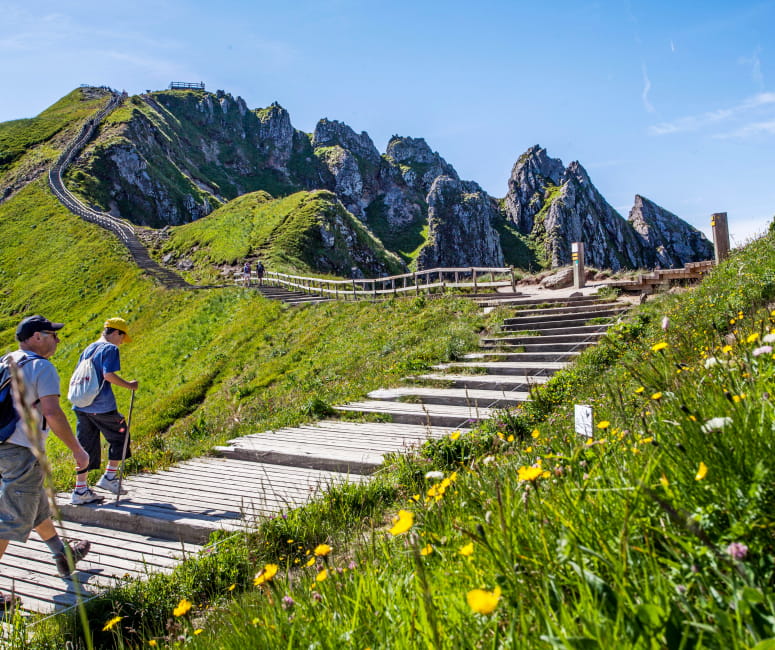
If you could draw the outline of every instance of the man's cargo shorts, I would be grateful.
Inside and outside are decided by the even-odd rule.
[[[26,542],[31,530],[50,517],[49,503],[43,487],[44,479],[42,470],[31,449],[6,442],[0,445],[0,540]]]

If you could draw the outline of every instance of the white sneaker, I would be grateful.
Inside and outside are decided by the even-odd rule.
[[[108,491],[114,494],[119,494],[119,478],[109,479],[104,473],[94,486]],[[127,490],[121,488],[121,494],[127,494]]]
[[[96,503],[104,501],[104,497],[98,495],[88,487],[82,490],[74,490],[71,495],[71,504],[76,505],[82,505],[92,503]]]

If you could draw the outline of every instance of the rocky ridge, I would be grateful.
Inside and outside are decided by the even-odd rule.
[[[700,232],[650,201],[638,196],[628,223],[601,196],[578,161],[566,167],[537,145],[521,156],[513,168],[506,196],[500,203],[472,181],[462,181],[454,169],[421,138],[393,136],[382,155],[368,135],[336,120],[320,119],[312,135],[293,128],[288,111],[275,102],[265,109],[250,110],[242,99],[223,92],[161,91],[129,99],[77,163],[69,181],[97,206],[139,224],[155,226],[184,223],[201,218],[223,203],[249,192],[264,190],[277,198],[301,190],[331,190],[346,209],[369,228],[391,250],[419,269],[435,266],[499,266],[514,262],[494,225],[506,218],[544,265],[556,266],[569,263],[571,241],[585,241],[588,264],[611,269],[677,265],[710,257],[711,246]]]

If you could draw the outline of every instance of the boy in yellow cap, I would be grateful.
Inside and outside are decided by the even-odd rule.
[[[87,471],[101,468],[100,432],[109,443],[107,468],[95,486],[118,495],[119,480],[116,474],[122,459],[125,437],[129,434],[124,416],[118,412],[112,385],[137,391],[138,385],[137,380],[127,381],[117,374],[121,367],[118,346],[131,341],[126,320],[117,317],[106,320],[100,338],[85,348],[79,359],[79,363],[85,358],[91,358],[101,386],[100,390],[93,402],[87,406],[74,407],[77,419],[77,439],[89,455],[90,462],[85,470],[77,474],[76,485],[71,497],[71,504],[80,505],[100,501],[104,499],[87,486]],[[127,444],[126,458],[130,457],[131,453]]]

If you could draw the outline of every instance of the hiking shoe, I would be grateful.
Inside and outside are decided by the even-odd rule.
[[[66,543],[70,550],[72,555],[72,561],[69,561],[66,553],[61,553],[54,556],[55,561],[58,573],[63,578],[69,576],[75,569],[76,563],[85,557],[88,553],[90,549],[90,542],[83,540],[71,543],[70,541]]]
[[[108,491],[114,494],[119,495],[119,478],[109,479],[104,473],[94,486]],[[127,490],[122,487],[120,495],[127,494]]]
[[[98,503],[104,501],[104,497],[98,495],[88,487],[83,490],[74,490],[71,495],[71,504],[76,505],[82,505],[92,503]]]
[[[9,594],[0,592],[0,614],[3,615],[12,614],[17,606],[21,605],[21,601],[20,597],[14,594]]]

